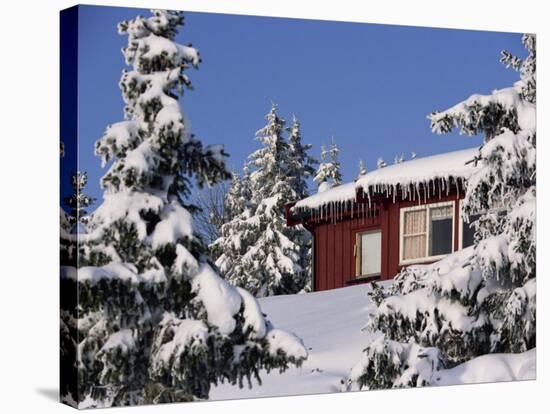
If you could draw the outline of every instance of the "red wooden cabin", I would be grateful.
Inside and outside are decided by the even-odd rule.
[[[470,226],[462,221],[460,204],[464,194],[464,182],[475,170],[474,164],[468,162],[474,158],[476,148],[422,158],[417,158],[370,172],[351,183],[345,184],[314,195],[287,206],[286,213],[288,226],[301,224],[313,234],[313,288],[316,292],[370,281],[392,279],[404,266],[432,262],[452,252],[472,244],[473,236]]]

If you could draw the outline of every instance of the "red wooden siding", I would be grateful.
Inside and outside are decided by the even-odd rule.
[[[356,233],[366,231],[379,229],[381,233],[381,274],[377,279],[384,280],[391,279],[400,271],[399,258],[399,252],[400,208],[418,205],[418,201],[391,200],[387,199],[378,204],[379,211],[376,216],[356,218],[348,216],[334,223],[330,222],[309,222],[307,227],[311,229],[314,236],[314,290],[319,291],[342,287],[352,284],[368,282],[374,278],[355,278],[355,264],[354,249]],[[449,201],[455,201],[454,240],[453,239],[454,250],[458,249],[459,221],[459,206],[458,199],[463,197],[455,193],[444,196],[429,198],[425,204]]]
[[[341,221],[334,224],[330,223],[323,223],[314,227],[315,248],[314,251],[314,290],[318,291],[342,287],[355,282],[355,258],[353,254],[353,250],[355,242],[355,234],[362,231],[380,229],[380,216],[376,217],[371,217],[367,219],[357,218]],[[384,233],[382,233],[382,240],[384,240]],[[382,260],[382,268],[384,263]]]

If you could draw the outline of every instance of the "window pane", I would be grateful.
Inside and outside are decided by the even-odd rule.
[[[473,215],[469,217],[470,223],[462,222],[462,248],[464,248],[473,245],[474,241],[474,232],[475,234],[474,222],[479,219],[480,215]]]
[[[426,209],[421,209],[423,210],[418,210],[405,212],[404,217],[404,235],[424,233],[426,232]]]
[[[407,260],[421,258],[426,256],[426,235],[419,235],[417,236],[408,236],[403,238],[403,260]]]
[[[451,205],[447,205],[449,206],[435,207],[430,209],[430,212],[432,220],[435,220],[448,218],[452,218],[453,212],[453,206]]]
[[[370,232],[361,234],[361,275],[366,275],[379,274],[381,270],[381,232]]]
[[[452,206],[446,206],[444,207],[439,207],[430,209],[431,222],[430,229],[430,238],[429,255],[433,256],[451,253],[452,251],[452,213],[453,211]]]

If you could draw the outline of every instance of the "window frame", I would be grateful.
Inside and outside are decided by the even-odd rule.
[[[455,200],[439,202],[411,206],[409,207],[401,207],[400,210],[399,233],[399,266],[432,262],[442,258],[455,251],[455,244],[456,210]],[[403,259],[404,237],[404,217],[407,212],[425,210],[426,212],[426,250],[426,254],[428,253],[431,239],[430,236],[430,228],[429,228],[431,221],[430,210],[434,208],[444,207],[448,207],[450,206],[452,210],[451,225],[452,230],[451,237],[451,252],[446,254],[426,256],[413,259]]]
[[[375,228],[365,229],[361,229],[353,232],[354,236],[354,245],[353,249],[354,255],[354,264],[355,270],[354,275],[354,279],[370,278],[372,277],[381,276],[382,270],[383,259],[382,254],[382,230],[379,226]],[[362,262],[361,249],[358,243],[361,239],[361,235],[371,233],[380,233],[380,271],[375,273],[365,274],[361,274]]]

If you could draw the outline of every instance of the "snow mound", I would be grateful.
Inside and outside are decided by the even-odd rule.
[[[457,366],[451,369],[441,371],[439,376],[436,380],[436,385],[448,385],[474,383],[482,383],[521,380],[532,380],[536,379],[536,349],[532,349],[526,352],[517,354],[489,354],[478,357]]]

